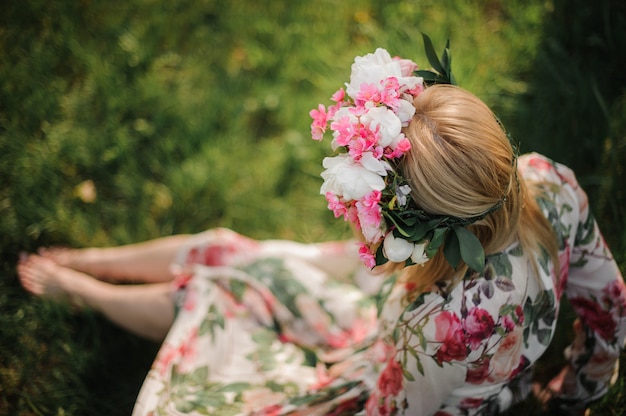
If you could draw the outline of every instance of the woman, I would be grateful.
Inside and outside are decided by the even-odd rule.
[[[328,128],[333,132],[332,146],[339,154],[325,159],[322,191],[335,215],[353,223],[359,241],[307,245],[283,241],[253,241],[224,228],[190,236],[176,236],[124,247],[75,250],[50,249],[25,257],[17,267],[23,287],[36,295],[64,299],[96,309],[120,325],[140,335],[164,342],[137,400],[134,414],[368,414],[453,415],[496,414],[530,393],[530,373],[534,364],[551,342],[562,295],[566,294],[579,317],[574,326],[576,337],[565,352],[569,365],[538,395],[572,414],[582,414],[589,403],[605,394],[626,336],[626,287],[589,210],[587,199],[571,170],[535,153],[517,159],[506,134],[490,110],[473,95],[453,85],[425,85],[414,62],[391,57],[382,49],[354,61],[350,83],[332,97],[336,104],[311,111],[313,137],[320,141]],[[106,281],[143,283],[139,285],[115,285]]]

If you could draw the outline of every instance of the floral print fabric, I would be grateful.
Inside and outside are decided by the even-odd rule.
[[[531,257],[516,242],[502,252],[487,256],[484,273],[467,275],[456,286],[438,286],[415,297],[410,286],[396,283],[396,277],[373,276],[362,268],[355,242],[304,244],[281,241],[253,241],[226,229],[213,230],[193,236],[175,264],[177,317],[146,379],[135,406],[134,415],[204,414],[221,415],[392,415],[460,415],[491,414],[510,405],[513,385],[526,374],[551,342],[562,294],[566,294],[579,317],[574,326],[576,338],[565,352],[571,366],[564,399],[580,402],[595,399],[606,391],[626,335],[626,289],[618,269],[588,209],[588,203],[572,172],[540,155],[531,153],[518,160],[523,179],[542,182],[545,192],[538,202],[559,236],[561,268],[557,277],[547,256]]]

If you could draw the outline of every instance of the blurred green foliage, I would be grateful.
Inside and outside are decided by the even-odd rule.
[[[318,192],[320,163],[326,148],[309,139],[309,110],[324,101],[347,80],[353,56],[373,51],[378,46],[425,64],[420,32],[429,33],[437,49],[450,37],[457,83],[481,97],[497,112],[525,150],[538,150],[577,169],[623,270],[626,259],[625,188],[626,125],[624,3],[618,0],[488,1],[445,0],[433,1],[320,0],[315,2],[263,0],[209,0],[166,2],[151,0],[69,1],[5,0],[0,15],[0,365],[0,414],[127,414],[158,346],[124,333],[92,313],[76,313],[62,306],[33,301],[19,286],[14,269],[19,253],[44,245],[97,246],[127,243],[175,233],[197,232],[213,226],[226,226],[256,238],[285,238],[312,242],[346,236],[348,227],[332,218]],[[598,409],[601,414],[622,414],[623,377]]]

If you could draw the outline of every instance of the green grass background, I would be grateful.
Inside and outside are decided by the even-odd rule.
[[[592,206],[623,272],[626,268],[626,177],[626,4],[621,0],[484,0],[393,1],[361,0],[278,1],[274,0],[183,0],[171,2],[151,0],[4,0],[0,22],[0,415],[127,415],[158,346],[125,333],[91,312],[76,313],[64,306],[36,300],[22,291],[14,271],[19,252],[47,245],[84,247],[128,243],[176,233],[196,232],[215,226],[229,227],[256,238],[283,238],[314,242],[348,235],[346,226],[334,220],[318,193],[320,162],[327,148],[309,139],[309,111],[346,82],[353,56],[372,52],[378,45],[426,66],[420,32],[429,34],[439,50],[450,37],[457,82],[486,101],[496,111],[524,151],[536,150],[574,167],[591,197]],[[593,414],[618,415],[626,413],[623,376],[605,399],[593,407]],[[549,375],[558,362],[567,331],[564,327],[540,370]],[[535,403],[525,403],[511,414],[541,414]],[[95,199],[84,193],[93,184]]]

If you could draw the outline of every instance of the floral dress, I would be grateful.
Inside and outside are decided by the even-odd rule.
[[[487,256],[484,272],[466,275],[458,284],[448,287],[441,285],[414,297],[410,285],[396,283],[396,277],[373,276],[361,266],[354,242],[305,244],[283,241],[254,241],[224,228],[192,236],[174,264],[177,316],[142,387],[134,411],[134,415],[354,415],[460,415],[493,414],[508,407],[519,396],[519,386],[553,338],[562,293],[566,295],[580,318],[574,326],[576,337],[565,353],[572,374],[565,387],[566,399],[587,403],[606,393],[626,335],[626,287],[590,212],[586,197],[569,169],[535,153],[519,158],[519,168],[525,180],[542,182],[546,192],[538,202],[558,234],[561,269],[556,277],[549,257],[524,254],[517,243],[498,253]]]

